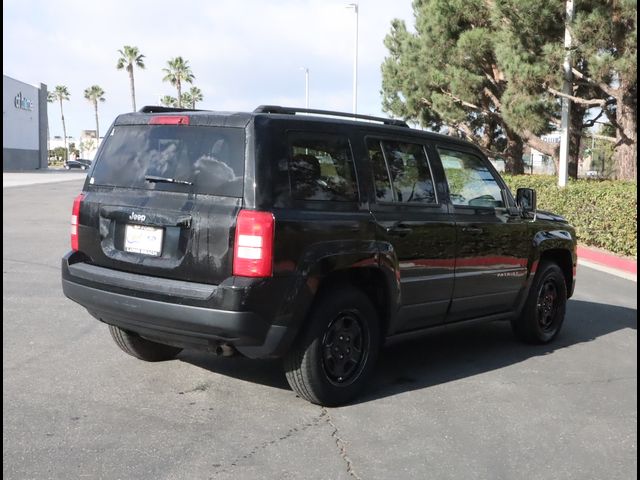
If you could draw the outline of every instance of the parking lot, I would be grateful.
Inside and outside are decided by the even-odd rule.
[[[380,479],[403,478],[466,479],[635,479],[637,462],[637,283],[580,266],[576,293],[569,303],[564,330],[552,345],[533,347],[516,343],[507,323],[480,325],[429,336],[385,348],[374,381],[356,404],[329,410],[306,403],[290,391],[278,362],[218,357],[197,352],[184,352],[174,361],[150,365],[123,354],[111,340],[107,328],[61,294],[58,261],[68,248],[71,202],[83,185],[80,180],[3,188],[3,478],[92,478],[199,479],[203,478]]]

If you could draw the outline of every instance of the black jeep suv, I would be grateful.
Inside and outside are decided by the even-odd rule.
[[[558,334],[575,285],[576,231],[561,217],[535,210],[535,191],[521,188],[515,198],[482,152],[466,141],[412,129],[402,121],[334,112],[263,106],[248,114],[145,107],[140,112],[120,115],[111,126],[73,206],[71,241],[72,249],[62,260],[63,293],[108,325],[114,340],[123,351],[147,362],[173,358],[184,348],[199,348],[225,355],[237,351],[251,358],[281,356],[290,386],[302,397],[314,403],[332,406],[348,402],[366,385],[384,341],[468,321],[510,320],[516,335],[525,342],[547,343]]]

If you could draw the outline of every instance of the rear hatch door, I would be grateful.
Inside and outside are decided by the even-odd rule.
[[[116,121],[106,137],[87,180],[80,214],[79,249],[95,265],[136,273],[195,282],[217,284],[232,274],[233,231],[237,214],[242,205],[245,152],[245,131],[242,125],[229,126],[226,116],[217,122],[209,117],[204,121],[185,115],[137,115],[126,116],[124,121]]]

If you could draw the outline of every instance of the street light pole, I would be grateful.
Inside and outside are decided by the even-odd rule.
[[[564,37],[565,57],[563,65],[564,75],[563,92],[565,96],[562,100],[561,121],[561,142],[560,149],[559,170],[558,187],[566,187],[568,174],[569,141],[570,119],[570,109],[571,103],[568,96],[572,95],[572,74],[571,55],[572,37],[571,39],[570,24],[572,23],[574,11],[574,5],[573,0],[566,0],[565,39]]]
[[[309,68],[307,67],[300,67],[301,70],[304,70],[305,74],[305,108],[308,109],[309,107]]]
[[[357,66],[358,62],[358,15],[359,11],[358,7],[358,3],[351,3],[347,5],[347,8],[353,8],[355,15],[355,26],[354,49],[353,78],[353,110],[354,116],[357,112],[357,76],[358,70]]]

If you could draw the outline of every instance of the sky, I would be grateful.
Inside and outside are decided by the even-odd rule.
[[[85,88],[97,84],[105,90],[106,102],[99,104],[100,128],[103,133],[117,115],[132,110],[127,72],[115,68],[119,50],[125,45],[137,46],[144,56],[146,68],[134,70],[137,108],[146,105],[158,105],[161,95],[176,95],[175,88],[162,80],[167,60],[180,55],[187,60],[195,76],[194,85],[202,90],[205,99],[197,108],[226,111],[250,111],[262,104],[305,107],[305,66],[309,69],[309,108],[352,112],[355,14],[347,5],[356,0],[184,0],[179,2],[162,0],[112,0],[95,2],[84,0],[37,1],[33,0],[3,0],[3,74],[36,86],[44,82],[50,91],[57,85],[66,85],[71,93],[70,101],[63,104],[68,134],[77,138],[82,130],[95,128],[93,107],[83,96]],[[387,53],[383,41],[394,18],[404,19],[410,27],[413,23],[411,0],[360,0],[358,20],[358,113],[387,116],[381,110],[381,65]],[[59,106],[49,103],[50,136],[63,135]]]

